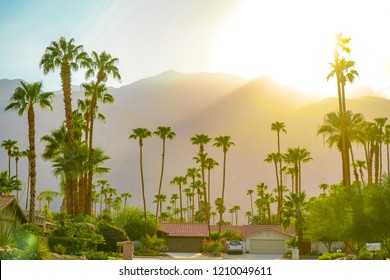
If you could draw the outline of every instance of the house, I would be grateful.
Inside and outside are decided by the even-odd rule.
[[[10,230],[8,229],[14,230],[20,225],[29,222],[23,211],[19,205],[14,195],[0,195],[0,224],[1,230]]]
[[[277,225],[242,225],[242,234],[244,241],[245,239],[246,252],[250,253],[263,254],[283,254],[287,252],[287,241],[295,236],[295,232],[293,228],[289,228],[286,232],[281,226]]]
[[[287,241],[295,236],[295,232],[292,228],[288,230],[284,231],[281,226],[275,225],[254,225],[232,226],[227,226],[223,225],[221,231],[223,232],[228,230],[233,231],[242,236],[245,246],[245,252],[252,253],[275,254],[283,254],[287,252]],[[202,241],[208,237],[208,231],[207,224],[197,223],[184,223],[162,222],[160,231],[165,239],[170,252],[200,252],[201,250]],[[211,226],[211,231],[218,231],[218,226]]]
[[[170,252],[200,252],[201,250],[202,241],[208,237],[208,231],[207,224],[201,223],[189,223],[167,222],[162,222],[160,231],[162,234],[162,236],[166,241]]]
[[[48,234],[48,232],[56,227],[57,225],[48,221],[48,220],[42,211],[37,211],[37,209],[34,213],[34,221],[33,223],[43,229],[43,234]],[[28,218],[29,216],[29,212],[27,211],[23,211],[26,217]]]

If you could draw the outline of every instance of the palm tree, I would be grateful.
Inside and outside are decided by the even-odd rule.
[[[212,140],[210,137],[205,134],[197,134],[189,139],[193,145],[199,145],[199,152],[198,154],[200,157],[204,156],[204,146]],[[205,161],[201,161],[201,170],[202,180],[205,184],[205,176],[204,172],[205,166]]]
[[[46,48],[45,53],[42,57],[40,62],[40,66],[43,70],[44,74],[54,71],[56,68],[60,68],[60,75],[62,86],[64,101],[66,125],[68,133],[68,143],[72,146],[74,142],[73,127],[72,106],[71,99],[71,70],[76,71],[81,67],[86,67],[88,59],[87,53],[83,51],[83,46],[81,45],[75,46],[73,38],[68,41],[62,36],[58,41],[52,41],[49,47]]]
[[[329,187],[329,185],[325,183],[321,183],[319,186],[319,189],[322,190],[324,195],[326,194],[326,191]]]
[[[254,212],[253,211],[253,196],[254,190],[252,189],[248,189],[246,194],[250,196],[250,202],[251,210],[252,216]]]
[[[208,156],[205,162],[205,167],[208,171],[208,184],[207,182],[208,190],[208,200],[209,202],[212,201],[211,198],[211,170],[215,168],[213,167],[219,166],[219,163],[212,158]]]
[[[248,226],[250,224],[251,216],[252,218],[253,214],[251,211],[247,211],[246,210],[245,215],[247,218],[248,219],[247,222]]]
[[[59,196],[60,194],[61,193],[50,190],[45,190],[38,194],[37,199],[39,201],[43,199],[44,201],[45,199],[47,203],[47,207],[50,209],[50,204],[54,199],[55,198]]]
[[[281,182],[282,177],[282,173],[280,168],[278,171],[278,167],[281,168],[281,163],[283,159],[282,154],[278,153],[274,153],[268,154],[266,159],[264,161],[268,162],[269,163],[274,163],[276,178],[277,184],[277,188],[276,186],[278,197],[277,196],[278,201],[278,205],[277,210],[279,222],[280,224],[282,220],[283,194],[282,188],[283,186]]]
[[[196,178],[201,178],[200,169],[198,168],[188,168],[187,170],[186,177],[188,177],[192,179],[191,185],[195,183]],[[194,196],[195,198],[195,188],[191,188],[192,190],[192,195],[191,197],[193,198],[191,206],[190,205],[191,211],[191,219],[193,222],[194,216],[195,202]]]
[[[118,68],[114,65],[118,62],[118,58],[112,58],[110,54],[103,52],[99,55],[94,51],[93,51],[90,59],[88,59],[88,69],[85,75],[87,79],[96,75],[96,80],[94,84],[94,88],[91,99],[91,103],[89,115],[90,119],[89,128],[88,130],[89,134],[89,153],[90,160],[93,156],[93,151],[94,153],[93,144],[94,118],[98,99],[98,95],[100,83],[106,82],[109,76],[119,80],[121,79]],[[90,200],[90,193],[92,189],[93,173],[90,169],[88,172],[88,176],[87,199]],[[86,206],[88,207],[87,212],[91,211],[91,201],[88,201]]]
[[[139,160],[140,164],[140,169],[141,183],[143,202],[144,213],[145,231],[146,231],[147,212],[146,203],[145,190],[144,179],[143,170],[142,155],[143,145],[144,139],[151,137],[152,135],[151,131],[150,131],[146,128],[136,128],[132,130],[134,131],[133,132],[129,137],[129,139],[138,139],[140,150]]]
[[[19,147],[15,146],[12,151],[11,155],[15,160],[15,176],[18,180],[19,177],[18,170],[18,165],[20,157],[24,156],[23,155],[20,150]],[[16,195],[16,199],[19,203],[19,191],[17,191]]]
[[[30,178],[28,175],[27,179],[27,183],[26,198],[25,209],[27,212],[28,208],[29,195],[30,185]],[[25,158],[29,159],[29,154],[30,152],[28,148],[26,150],[22,151],[21,152],[21,157],[27,157]],[[27,164],[28,168],[27,166],[28,171],[27,174],[30,174],[30,166],[31,165]]]
[[[158,197],[161,193],[164,169],[165,153],[166,139],[173,140],[176,135],[175,132],[172,131],[171,127],[168,127],[160,126],[152,133],[158,136],[162,139],[162,156],[161,171],[159,184],[157,196],[158,194]],[[159,203],[157,203],[156,206],[156,223],[155,227],[157,227],[157,219],[159,211]],[[162,209],[160,209],[161,213]]]
[[[13,191],[17,191],[21,190],[21,181],[14,176],[9,177],[7,171],[3,171],[1,172],[0,173],[0,195],[10,195]]]
[[[383,164],[382,155],[382,147],[384,140],[385,129],[386,123],[388,120],[388,118],[387,117],[384,117],[380,118],[375,118],[374,121],[377,128],[378,133],[379,155],[379,166],[378,170],[379,176],[379,180],[380,182],[382,177],[382,173],[383,167],[382,169]]]
[[[102,210],[103,201],[105,200],[107,193],[106,189],[109,187],[109,184],[107,180],[98,180],[97,183],[100,188],[100,204],[99,213],[102,213],[103,208]]]
[[[221,218],[223,214],[226,210],[226,207],[222,199],[223,198],[217,197],[219,198],[216,198],[214,203],[215,203],[218,214],[219,212],[220,218],[218,224],[220,225],[222,224],[222,220]],[[219,234],[220,236],[220,233]]]
[[[284,215],[283,228],[286,229],[294,224],[295,229],[298,239],[298,246],[300,250],[301,248],[303,235],[304,225],[304,218],[306,213],[308,209],[308,203],[306,200],[306,195],[305,191],[300,193],[290,193],[287,197],[286,195],[286,200],[284,204]]]
[[[349,147],[346,129],[347,131],[348,127],[344,121],[344,116],[347,111],[346,109],[345,90],[345,85],[347,81],[352,83],[355,76],[358,76],[358,72],[353,69],[355,62],[350,60],[348,60],[344,57],[340,56],[340,52],[343,53],[350,54],[350,49],[347,45],[350,43],[351,39],[349,38],[344,38],[341,33],[336,35],[336,44],[334,54],[334,62],[329,63],[331,70],[327,77],[327,80],[336,75],[338,93],[339,109],[339,113],[341,117],[341,134],[340,149],[342,157],[342,161],[343,181],[344,186],[349,186],[351,182],[350,175],[350,170]]]
[[[12,151],[15,146],[16,148],[17,142],[16,140],[6,139],[8,140],[3,140],[1,147],[5,149],[7,151],[8,157],[8,173],[9,179],[11,176],[11,163]]]
[[[279,122],[277,121],[271,124],[271,131],[276,131],[277,135],[277,140],[278,154],[281,154],[280,141],[280,132],[287,133],[285,124],[283,122]],[[278,181],[280,182],[280,186],[284,185],[283,184],[282,169],[282,163],[280,160],[279,165],[279,174],[280,178]]]
[[[389,148],[390,142],[390,125],[388,124],[386,124],[384,130],[384,144],[386,144],[386,150],[387,168],[387,174],[389,177],[390,173],[390,146]]]
[[[37,104],[43,109],[48,108],[52,111],[52,101],[54,94],[51,92],[42,92],[42,83],[38,82],[33,84],[27,84],[21,81],[21,87],[16,88],[15,92],[11,98],[10,103],[5,110],[17,110],[19,115],[22,116],[27,110],[28,125],[29,151],[30,149],[29,160],[30,171],[29,175],[30,181],[30,199],[29,222],[34,222],[36,186],[36,163],[35,140],[35,116],[34,105]]]
[[[183,222],[183,213],[182,196],[182,186],[185,184],[187,184],[187,178],[184,176],[176,176],[171,180],[170,184],[173,185],[177,185],[179,188],[179,194],[180,212],[180,221]]]
[[[56,68],[60,68],[60,75],[63,93],[63,97],[65,116],[65,121],[67,132],[67,144],[72,148],[75,142],[73,115],[71,89],[71,71],[78,71],[80,67],[86,67],[88,62],[88,57],[87,53],[83,51],[83,46],[81,45],[76,46],[73,38],[68,41],[63,36],[57,41],[52,41],[50,45],[46,49],[44,54],[41,59],[39,66],[42,68],[45,75],[50,72],[54,72]],[[67,203],[68,211],[72,215],[74,215],[73,211],[74,209],[72,198],[77,187],[76,185],[76,181],[66,176],[65,178]]]
[[[238,223],[238,211],[241,210],[240,206],[238,205],[234,205],[232,209],[233,209],[235,216],[235,224],[237,227]]]
[[[363,169],[366,169],[366,162],[362,160],[357,160],[355,164],[357,166],[355,167],[359,169],[360,179],[360,181],[363,187],[364,187],[365,184],[364,179]]]
[[[305,148],[296,147],[298,148],[288,148],[287,153],[283,155],[284,160],[288,163],[292,164],[294,169],[295,175],[295,193],[300,193],[301,191],[301,173],[302,175],[301,168],[301,163],[305,163],[311,160],[312,160],[309,150],[308,152]]]
[[[127,203],[127,199],[130,199],[132,196],[132,194],[128,192],[124,192],[126,193],[122,193],[121,196],[124,200],[123,210],[124,209],[125,209]]]
[[[342,162],[345,162],[344,158],[348,157],[348,163],[350,156],[354,160],[353,152],[351,143],[358,140],[362,141],[361,130],[362,132],[362,126],[364,123],[364,118],[362,114],[358,113],[354,114],[351,110],[341,114],[340,112],[331,112],[325,115],[324,119],[323,124],[317,131],[317,135],[322,134],[324,138],[324,142],[327,143],[329,148],[336,146],[340,152],[342,158]],[[345,186],[349,185],[348,182],[350,174],[349,167],[342,166],[343,172],[343,180],[345,180],[344,185]],[[343,146],[345,144],[348,152],[346,156],[343,152]],[[354,172],[356,177],[357,174],[356,169]]]
[[[222,148],[223,152],[223,173],[222,192],[221,198],[222,200],[222,206],[224,203],[225,183],[226,173],[226,155],[228,151],[231,147],[235,145],[231,140],[231,136],[219,136],[215,138],[214,137],[214,142],[213,146],[217,147]],[[222,222],[222,214],[220,214],[220,220],[218,232],[218,236],[220,235]]]

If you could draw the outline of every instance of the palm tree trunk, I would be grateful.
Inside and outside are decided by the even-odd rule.
[[[30,169],[29,176],[31,185],[30,186],[30,198],[29,219],[29,223],[33,223],[35,219],[35,207],[36,185],[36,166],[35,143],[35,115],[33,107],[33,105],[30,105],[28,109],[28,129],[29,147],[30,151],[29,158],[29,165]]]
[[[180,221],[183,222],[183,214],[182,199],[182,187],[180,182],[179,187],[179,196],[180,202],[179,200],[180,206]]]
[[[142,191],[143,203],[144,213],[145,233],[146,233],[147,226],[146,228],[147,215],[146,202],[145,192],[144,179],[143,172],[142,155],[142,149],[143,143],[142,145],[142,141],[140,138],[140,164],[141,182]]]
[[[164,169],[165,153],[165,138],[163,138],[162,141],[163,141],[162,156],[161,170],[160,177],[159,185],[158,190],[158,197],[160,197],[162,185]],[[156,204],[156,209],[155,226],[155,232],[157,229],[157,219],[159,211],[159,203]],[[160,208],[160,212],[162,212],[161,206]]]
[[[221,204],[224,205],[224,199],[225,187],[226,163],[226,151],[224,151],[223,164],[223,176],[222,189]],[[222,223],[222,211],[220,214],[220,218],[218,230],[218,236],[220,236]]]
[[[355,162],[353,151],[352,146],[350,146],[350,152],[351,156],[352,164],[354,171],[354,176],[356,181],[359,181],[359,176]]]

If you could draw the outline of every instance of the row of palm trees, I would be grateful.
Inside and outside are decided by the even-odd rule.
[[[214,139],[205,134],[197,134],[189,139],[193,145],[199,146],[199,151],[197,156],[193,158],[200,168],[189,168],[186,175],[182,176],[175,176],[170,182],[171,185],[177,185],[179,189],[180,215],[180,221],[184,222],[183,209],[183,194],[182,186],[187,183],[188,178],[192,179],[192,193],[197,187],[199,196],[198,200],[199,210],[203,207],[204,220],[206,221],[210,234],[210,208],[211,210],[210,183],[211,179],[210,174],[211,169],[218,165],[216,161],[208,156],[205,152],[205,145]],[[143,167],[143,150],[144,140],[151,137],[153,134],[159,136],[162,140],[162,159],[160,180],[156,197],[156,228],[157,226],[157,220],[159,215],[162,211],[160,202],[164,168],[166,139],[172,140],[176,135],[170,127],[165,127],[159,126],[156,131],[152,133],[148,128],[137,128],[133,129],[129,139],[133,139],[138,140],[139,148],[140,177],[141,183],[141,188],[145,222],[147,217],[147,209],[145,191],[145,187]],[[228,150],[234,145],[230,136],[217,136],[214,140],[213,146],[223,149],[223,172],[221,198],[220,205],[224,204],[226,168],[226,158]],[[192,220],[194,217],[194,203],[192,206]],[[220,224],[222,221],[222,212],[220,212]],[[206,180],[206,168],[208,171],[207,183]]]

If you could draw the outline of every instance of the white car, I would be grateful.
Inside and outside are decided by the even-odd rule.
[[[233,241],[227,241],[226,246],[226,252],[229,254],[237,253],[238,254],[243,254],[243,243],[241,241],[235,240],[231,240]]]

